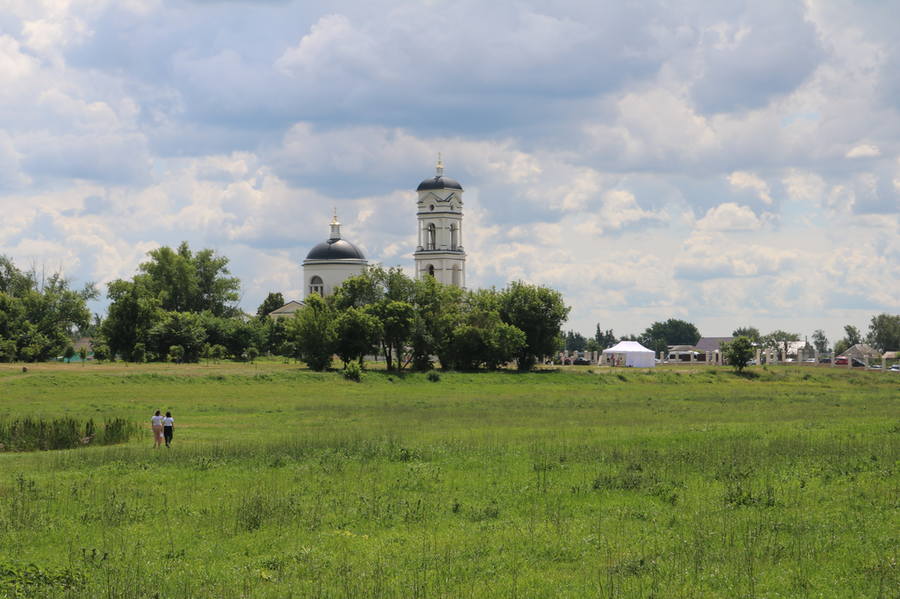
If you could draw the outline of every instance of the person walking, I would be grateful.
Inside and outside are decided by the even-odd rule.
[[[163,439],[163,421],[164,419],[161,415],[160,410],[157,410],[151,419],[151,423],[154,437],[154,449],[155,449],[161,446]]]
[[[173,438],[174,420],[172,416],[170,411],[167,411],[164,419],[163,420],[163,425],[165,444],[167,448],[170,447]]]

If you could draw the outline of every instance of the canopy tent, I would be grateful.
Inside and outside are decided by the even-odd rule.
[[[622,341],[614,346],[603,351],[602,354],[607,357],[612,357],[618,363],[630,367],[655,367],[656,363],[655,358],[655,352],[634,341]]]

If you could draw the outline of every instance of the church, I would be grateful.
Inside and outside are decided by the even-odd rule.
[[[463,189],[459,182],[443,175],[443,164],[439,155],[434,176],[423,180],[416,189],[417,243],[414,255],[415,278],[431,276],[444,284],[465,288],[465,253],[462,239]],[[361,274],[369,263],[360,248],[342,235],[341,226],[335,211],[331,221],[329,238],[313,247],[302,262],[302,281],[304,298],[314,293],[323,297],[330,296],[347,278]],[[290,317],[303,303],[293,300],[269,314],[274,319]]]

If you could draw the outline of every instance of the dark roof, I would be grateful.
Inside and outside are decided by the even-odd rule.
[[[701,337],[698,341],[695,346],[698,351],[715,351],[721,349],[721,345],[724,343],[729,343],[733,341],[733,337]]]
[[[306,260],[337,260],[348,259],[365,260],[365,257],[360,249],[353,244],[343,239],[330,239],[314,246],[306,256]]]
[[[460,183],[452,178],[441,176],[436,176],[422,181],[417,188],[417,191],[427,190],[448,189],[454,189],[463,190]]]

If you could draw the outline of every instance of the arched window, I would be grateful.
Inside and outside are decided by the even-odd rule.
[[[433,265],[428,265],[428,275],[432,277],[436,276],[435,275],[435,269]]]
[[[429,223],[427,227],[426,234],[426,250],[436,250],[436,227],[434,223]]]
[[[320,277],[316,275],[310,279],[309,288],[309,294],[317,294],[324,297],[324,282]]]
[[[454,286],[461,287],[461,271],[458,266],[454,266],[452,273],[452,283]]]
[[[451,250],[457,250],[458,246],[458,228],[456,224],[451,224],[450,228],[451,238]]]

